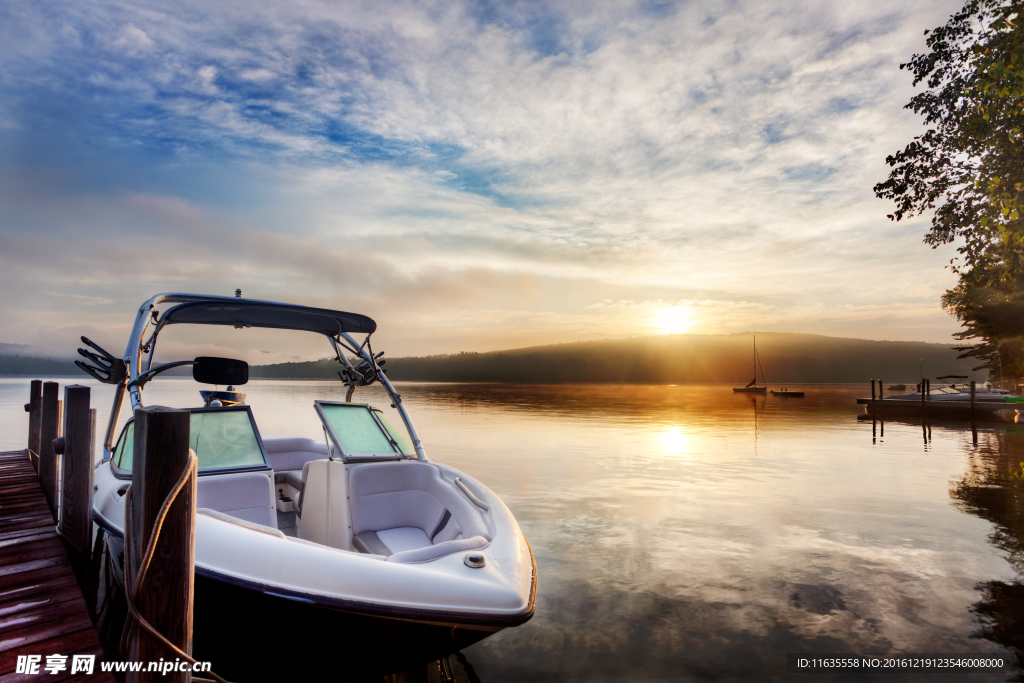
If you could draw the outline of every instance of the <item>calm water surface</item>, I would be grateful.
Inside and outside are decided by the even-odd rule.
[[[481,681],[832,680],[815,674],[786,674],[787,652],[996,653],[1011,663],[1024,637],[1024,590],[1018,582],[1023,558],[1024,482],[1018,475],[1024,455],[1024,426],[986,424],[973,435],[968,424],[930,425],[888,422],[873,435],[871,422],[858,422],[855,398],[866,393],[863,386],[814,386],[804,400],[734,395],[728,386],[399,384],[430,456],[468,472],[498,493],[515,515],[535,551],[540,577],[536,615],[527,625],[505,631],[464,651],[466,660]],[[339,382],[255,381],[245,387],[261,432],[321,437],[312,400],[344,397]],[[0,380],[0,448],[25,448],[27,382],[20,379]],[[156,380],[147,390],[147,403],[184,407],[197,405],[197,385],[190,380]],[[902,672],[859,673],[857,680],[934,680],[934,674]],[[101,425],[113,394],[109,387],[72,378],[93,387]],[[955,680],[1002,681],[1017,675],[1011,666],[1005,671],[956,675]],[[356,395],[384,408],[389,402],[373,387]]]

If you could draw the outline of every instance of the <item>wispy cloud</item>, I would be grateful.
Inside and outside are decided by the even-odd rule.
[[[658,310],[688,301],[696,329],[708,332],[780,328],[887,338],[946,340],[955,326],[938,308],[938,297],[953,279],[942,267],[951,255],[920,245],[923,223],[891,225],[869,187],[885,175],[884,157],[919,131],[919,122],[900,108],[911,94],[909,78],[897,65],[923,46],[922,30],[942,23],[959,3],[934,1],[891,5],[798,2],[654,3],[194,3],[176,6],[95,2],[9,5],[0,27],[0,267],[0,321],[16,343],[51,337],[56,300],[43,301],[31,286],[17,283],[47,274],[48,290],[112,302],[89,307],[94,325],[113,325],[152,290],[186,288],[228,291],[245,280],[264,293],[342,307],[365,306],[432,351],[657,331]],[[597,305],[605,300],[639,302],[618,307]]]

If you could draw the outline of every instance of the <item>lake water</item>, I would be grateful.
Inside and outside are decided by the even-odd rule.
[[[1017,675],[1015,654],[1024,641],[1024,588],[1017,582],[1024,565],[1024,481],[1019,476],[1024,455],[1024,428],[1003,424],[971,425],[903,423],[858,422],[855,398],[868,393],[865,386],[809,386],[804,400],[736,395],[726,386],[398,384],[430,456],[468,472],[499,494],[515,515],[535,551],[540,579],[535,617],[525,625],[499,633],[463,652],[470,676],[485,682],[537,680],[620,681],[833,680],[820,674],[787,673],[786,653],[993,653],[1007,660],[1006,670],[955,674],[955,680],[1002,681]],[[321,437],[311,401],[344,397],[340,382],[254,381],[245,386],[261,432]],[[0,379],[0,449],[25,448],[27,379]],[[146,403],[185,407],[198,404],[197,385],[190,380],[170,379],[151,383]],[[855,680],[935,680],[933,672],[857,672]],[[105,425],[111,388],[72,378],[93,387],[100,425]],[[358,391],[356,397],[386,408],[383,392],[375,387]]]

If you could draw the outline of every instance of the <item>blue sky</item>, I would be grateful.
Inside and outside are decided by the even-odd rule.
[[[797,331],[881,339],[948,341],[956,325],[938,306],[955,277],[945,268],[954,248],[933,251],[920,242],[928,220],[892,224],[870,187],[887,175],[883,159],[921,131],[920,121],[901,108],[914,92],[899,64],[924,46],[923,30],[942,24],[959,3],[631,2],[114,3],[0,2],[0,342],[8,349],[67,355],[82,331],[120,348],[137,304],[156,291],[234,292],[365,312],[380,321],[382,342],[394,353],[432,353],[671,332]],[[288,347],[275,336],[226,334],[211,342],[261,360],[321,355],[320,347]]]

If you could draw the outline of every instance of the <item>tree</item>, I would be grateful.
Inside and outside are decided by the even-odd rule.
[[[976,357],[986,362],[981,367],[992,367],[999,351],[1006,369],[1007,357],[1024,357],[1024,251],[1024,29],[1024,2],[1003,0],[971,0],[943,26],[926,33],[928,50],[900,66],[914,73],[914,85],[927,85],[905,107],[923,116],[927,130],[886,161],[892,169],[887,180],[874,186],[876,197],[894,201],[897,206],[889,218],[896,221],[932,211],[931,225],[924,241],[934,247],[960,241],[950,267],[960,276],[960,285],[943,295],[943,306],[966,326],[956,337],[981,341],[961,348],[964,357]],[[1024,375],[1024,364],[1009,370]]]
[[[969,278],[961,277],[960,283],[942,296],[942,307],[962,322],[964,329],[953,336],[959,339],[976,339],[981,341],[974,344],[957,348],[961,353],[960,358],[974,357],[984,362],[978,368],[988,368],[995,371],[1000,365],[1008,377],[1024,377],[1024,344],[1020,341],[1024,335],[1024,289],[1005,283],[983,286],[971,282]]]

